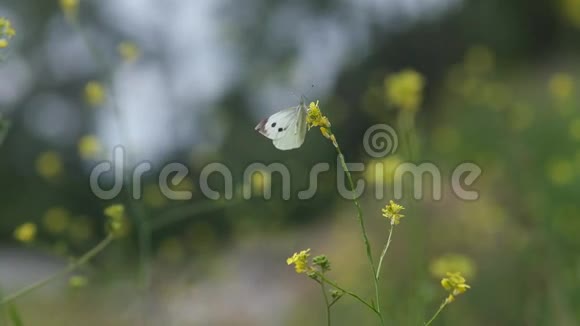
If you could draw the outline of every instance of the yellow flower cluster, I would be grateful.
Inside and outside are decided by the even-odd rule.
[[[455,301],[455,297],[467,291],[470,287],[466,282],[465,278],[458,272],[456,273],[452,273],[448,272],[447,277],[442,279],[441,282],[442,287],[450,293],[446,300],[446,304]]]
[[[53,151],[47,151],[40,154],[36,161],[36,169],[39,174],[43,177],[47,179],[52,179],[57,177],[62,174],[63,170],[63,163],[60,155]]]
[[[125,209],[124,205],[120,204],[115,204],[105,208],[104,213],[105,216],[108,217],[107,225],[107,229],[109,233],[116,237],[120,237],[123,233],[123,229],[125,214]]]
[[[421,104],[423,95],[423,90],[425,83],[423,76],[419,73],[411,69],[407,69],[395,74],[388,76],[385,81],[386,98],[389,104],[404,110],[416,111]]]
[[[120,55],[125,62],[133,62],[139,58],[140,52],[138,46],[134,43],[126,41],[120,43],[118,47],[118,51]]]
[[[96,81],[89,81],[85,86],[84,92],[85,102],[94,107],[102,105],[105,102],[106,94],[104,86],[100,83]]]
[[[385,217],[391,221],[391,225],[397,225],[400,223],[400,219],[406,215],[400,214],[400,210],[404,210],[403,206],[397,204],[391,200],[390,200],[389,204],[384,207],[386,208],[382,209],[383,215]]]
[[[78,145],[78,149],[80,157],[84,159],[94,159],[98,157],[101,153],[103,149],[100,140],[96,136],[92,135],[87,135],[82,137],[79,141]]]
[[[36,224],[32,223],[26,223],[16,228],[13,234],[15,239],[24,243],[28,243],[33,242],[35,238],[37,233],[37,228]]]
[[[0,50],[9,46],[9,41],[14,37],[16,33],[10,21],[4,17],[0,17]]]
[[[296,273],[305,273],[310,271],[311,267],[309,266],[308,259],[310,255],[310,249],[305,250],[301,251],[298,253],[294,253],[293,256],[288,258],[287,260],[287,264],[290,265],[294,264],[295,269]]]
[[[328,118],[323,115],[319,107],[319,101],[315,102],[317,103],[311,102],[309,105],[307,116],[308,129],[311,129],[313,127],[319,127],[322,134],[325,138],[330,139],[336,147],[336,139],[330,130],[331,124]]]

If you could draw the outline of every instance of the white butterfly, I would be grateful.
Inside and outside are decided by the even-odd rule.
[[[308,108],[302,101],[300,105],[283,110],[263,120],[256,126],[255,130],[256,130],[266,137],[272,140],[275,147],[280,150],[289,150],[299,148],[304,142],[307,131],[307,114]]]

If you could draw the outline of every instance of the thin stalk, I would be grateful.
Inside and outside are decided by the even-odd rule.
[[[383,262],[383,260],[388,250],[392,240],[392,236],[394,228],[394,223],[391,223],[391,226],[388,237],[387,242],[381,255],[380,258],[377,269],[376,275],[376,279],[379,280],[380,276],[380,273]]]
[[[354,293],[343,288],[334,282],[328,279],[323,275],[321,274],[317,274],[323,282],[325,282],[331,286],[335,288],[352,297],[360,302],[370,309],[372,311],[378,315],[379,313],[376,308]]]
[[[114,235],[110,234],[94,247],[78,259],[70,264],[65,268],[51,275],[44,279],[32,284],[25,287],[19,290],[12,294],[3,297],[0,302],[0,306],[4,305],[11,302],[20,297],[30,292],[40,288],[48,284],[54,280],[66,275],[87,263],[98,254],[104,250],[114,239]]]
[[[327,326],[331,326],[331,314],[330,309],[331,305],[329,303],[326,292],[325,284],[324,282],[320,282],[322,294],[323,294],[324,299],[326,307],[327,321]]]
[[[441,305],[439,308],[430,320],[426,323],[425,322],[425,326],[429,326],[438,316],[441,312],[446,306],[448,304],[448,300],[445,300]]]
[[[356,197],[354,182],[353,182],[351,174],[348,168],[343,154],[337,142],[333,142],[336,149],[341,162],[341,164],[347,176],[353,197],[352,199],[356,207],[358,213],[357,217],[359,222],[365,245],[367,257],[372,271],[375,291],[376,311],[380,319],[382,325],[384,325],[384,319],[380,310],[380,300],[378,280],[372,255],[372,251],[370,243],[367,234],[362,211],[361,207]]]

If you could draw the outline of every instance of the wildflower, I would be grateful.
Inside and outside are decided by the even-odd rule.
[[[75,275],[69,278],[69,286],[73,288],[81,288],[85,287],[88,283],[88,279],[86,277],[78,275]]]
[[[85,100],[88,104],[95,107],[103,104],[105,100],[106,94],[104,87],[102,84],[96,81],[91,81],[86,84],[84,91]]]
[[[315,102],[317,103],[311,102],[309,105],[309,107],[307,115],[307,121],[309,128],[309,129],[313,127],[319,127],[330,128],[331,126],[330,122],[326,116],[322,115],[321,111],[319,107],[319,101]]]
[[[448,272],[446,277],[441,280],[442,287],[450,293],[446,300],[446,304],[454,301],[455,297],[467,291],[470,287],[466,282],[465,278],[458,272],[454,273]]]
[[[391,225],[397,225],[400,223],[400,219],[406,215],[404,215],[399,213],[400,211],[404,209],[404,207],[400,205],[397,204],[391,200],[390,200],[389,204],[384,207],[386,208],[382,209],[383,215],[385,217],[391,221]]]
[[[64,232],[69,224],[70,216],[69,212],[65,209],[61,207],[53,207],[46,211],[43,217],[43,223],[45,228],[51,233],[56,234]]]
[[[321,270],[323,273],[330,270],[331,269],[329,260],[328,259],[325,255],[321,255],[314,257],[312,261],[314,265],[319,266]]]
[[[553,98],[557,100],[565,100],[569,99],[572,95],[574,90],[574,81],[571,75],[564,73],[557,73],[552,76],[549,81],[548,86],[550,92]]]
[[[89,159],[94,158],[98,156],[98,154],[102,152],[102,146],[99,140],[96,136],[92,135],[86,135],[81,138],[78,143],[78,149],[80,157],[84,159]]]
[[[418,109],[421,103],[423,90],[425,82],[423,76],[414,70],[408,69],[395,74],[388,76],[385,81],[386,96],[388,103],[400,108],[400,109],[414,111]]]
[[[0,18],[0,49],[2,49],[8,47],[9,45],[10,40],[14,37],[16,33],[11,23],[7,18],[1,17]]]
[[[60,0],[60,5],[61,9],[65,15],[69,20],[75,20],[78,14],[79,0]]]
[[[139,57],[140,53],[138,46],[134,43],[126,41],[122,42],[118,45],[118,52],[125,62],[134,62]]]
[[[43,177],[48,179],[53,178],[59,176],[62,172],[63,168],[63,164],[60,155],[57,153],[52,151],[48,151],[40,154],[36,161],[36,169],[39,174]]]
[[[311,268],[308,264],[308,258],[310,255],[310,249],[307,249],[302,251],[298,253],[294,253],[293,256],[288,258],[287,260],[287,264],[290,265],[294,264],[296,273],[304,273],[308,272],[312,269]]]
[[[105,208],[104,213],[105,216],[108,217],[107,225],[107,229],[109,233],[115,236],[120,236],[122,233],[125,215],[125,207],[121,204],[115,204]]]
[[[37,233],[37,228],[36,224],[32,223],[25,223],[16,228],[13,234],[15,239],[24,243],[28,243],[33,242],[35,238]]]

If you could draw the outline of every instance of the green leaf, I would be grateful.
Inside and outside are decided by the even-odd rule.
[[[8,307],[8,311],[9,317],[13,325],[14,326],[22,326],[24,325],[22,319],[19,314],[15,305],[11,304]]]

